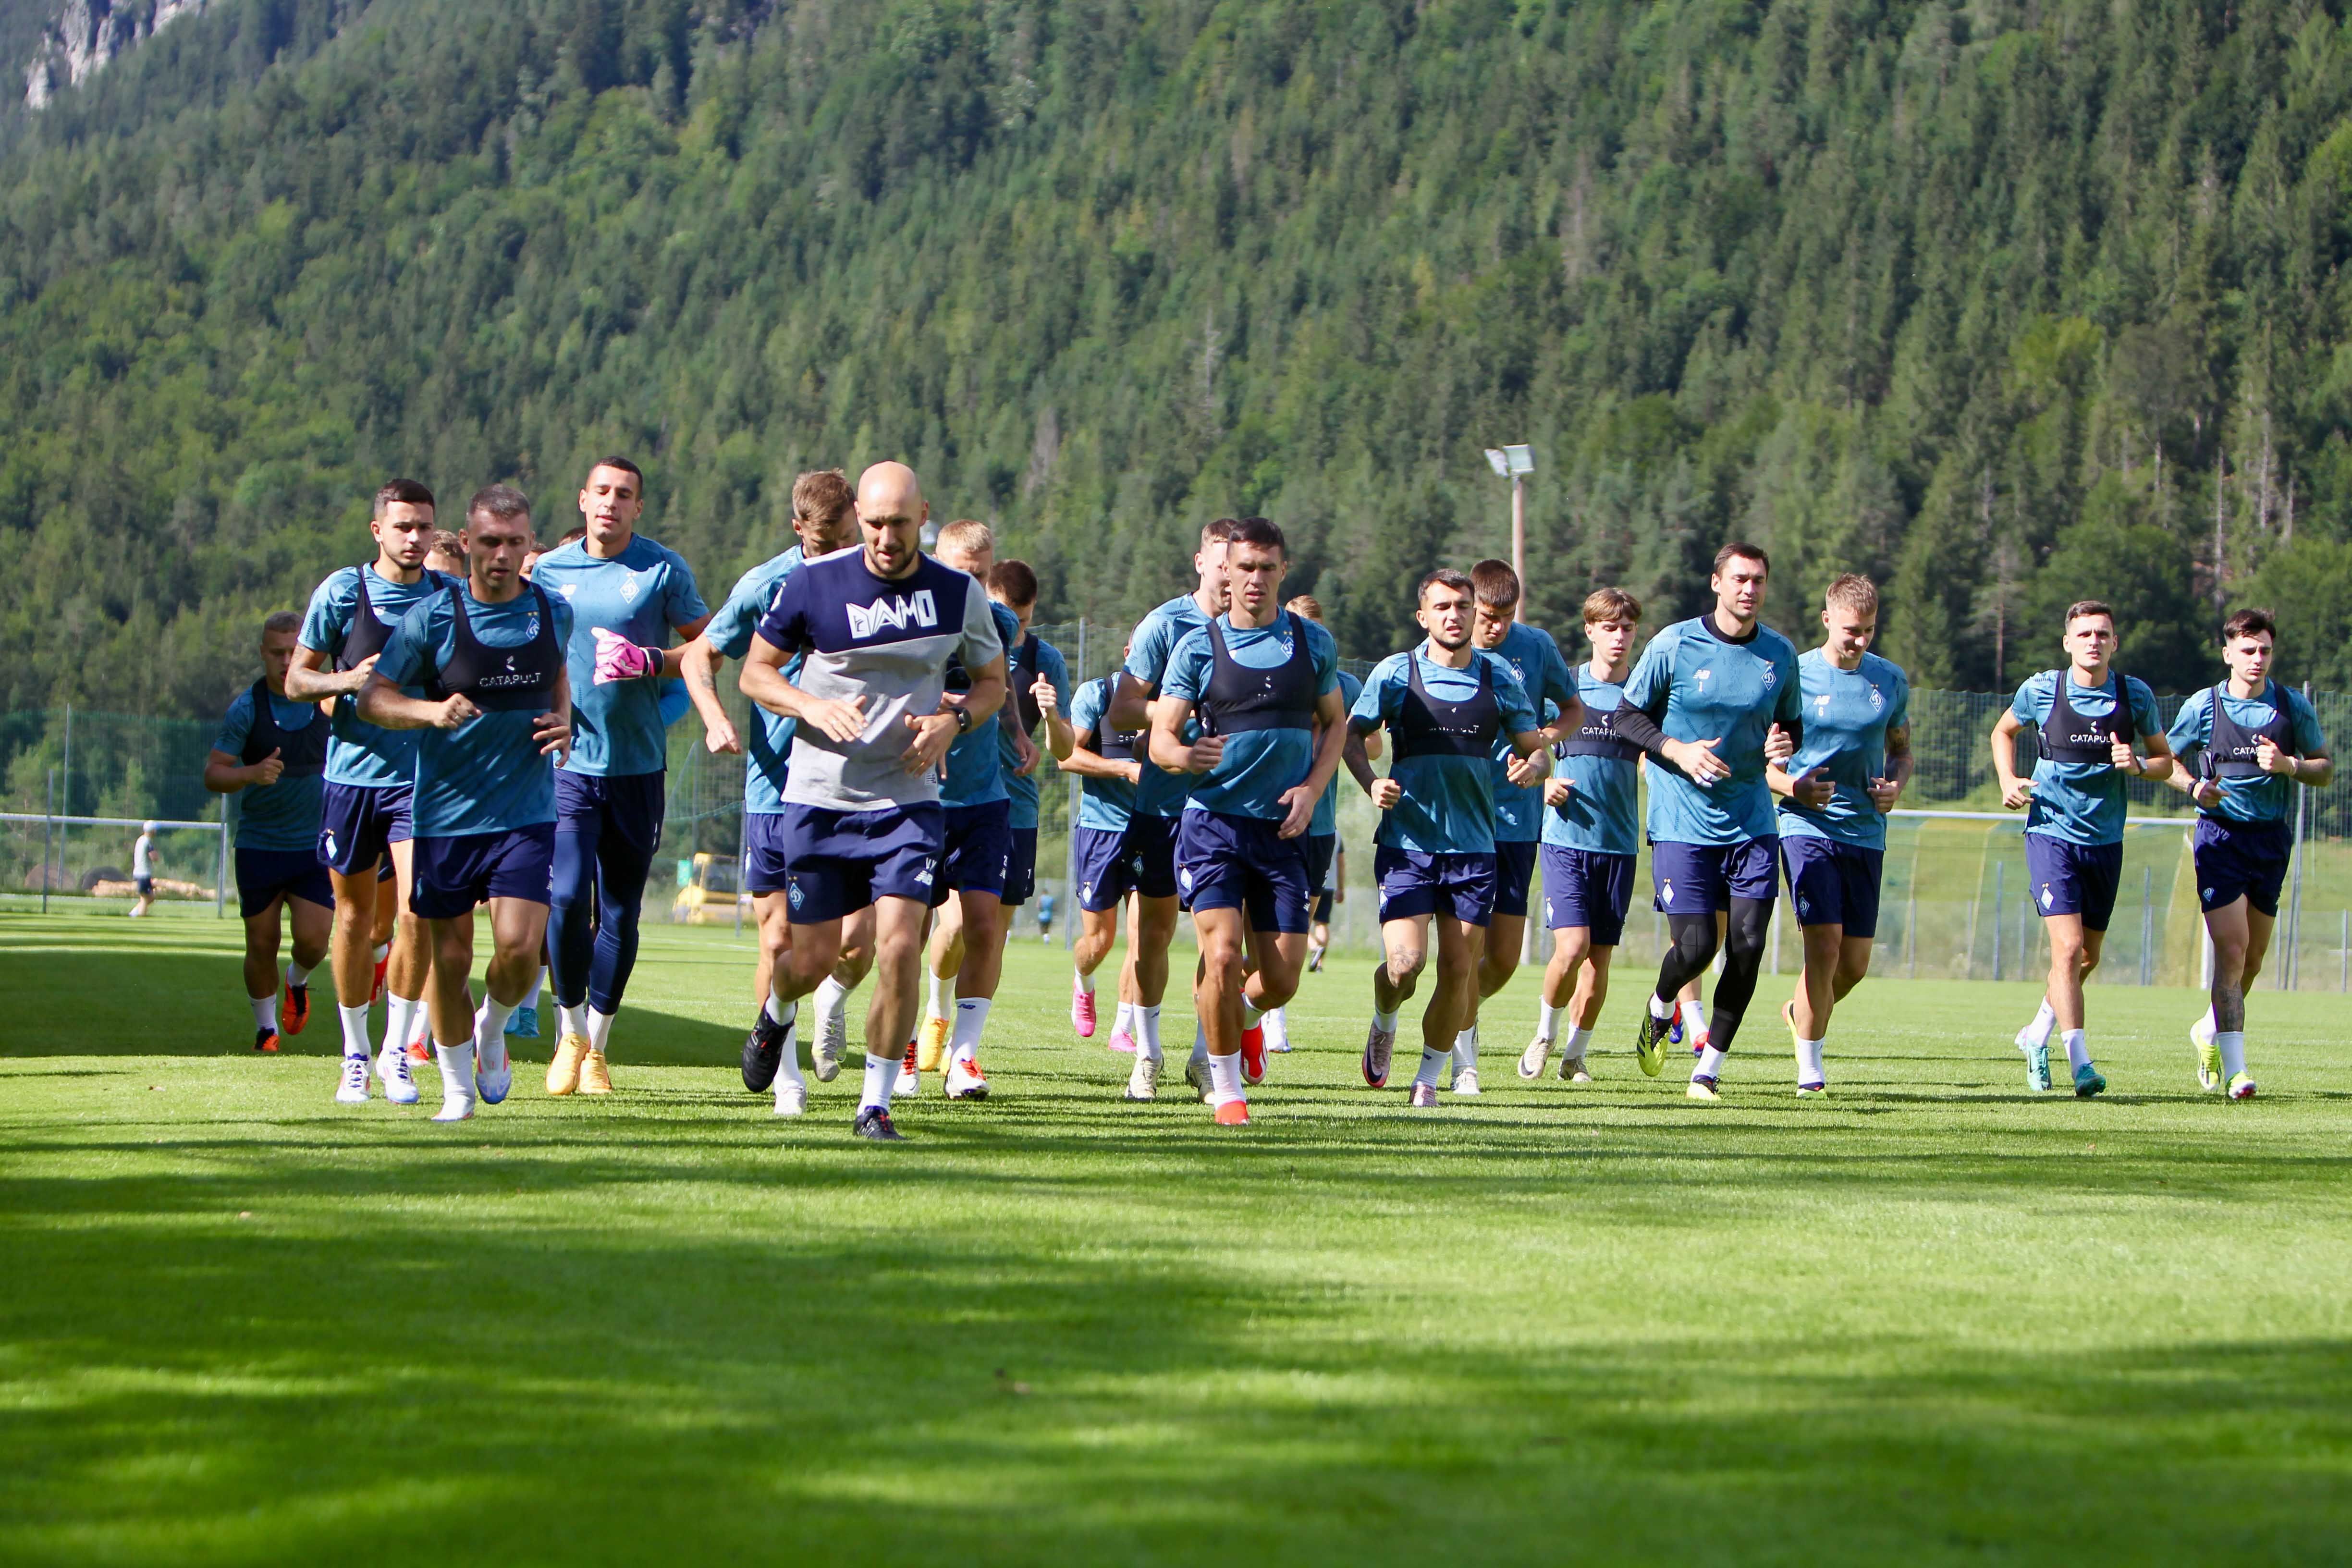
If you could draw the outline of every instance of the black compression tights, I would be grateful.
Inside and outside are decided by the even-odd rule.
[[[1715,987],[1709,1028],[1709,1044],[1718,1050],[1729,1051],[1754,991],[1768,936],[1772,900],[1735,898],[1731,899],[1724,943],[1725,968]],[[1685,984],[1706,971],[1717,952],[1716,917],[1712,914],[1668,916],[1672,944],[1662,965],[1655,994],[1661,1002],[1673,1005]]]

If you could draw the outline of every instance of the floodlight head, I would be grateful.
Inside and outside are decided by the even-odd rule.
[[[1507,464],[1507,473],[1516,476],[1533,472],[1535,466],[1530,446],[1523,445],[1515,445],[1503,447],[1503,455]]]
[[[1502,449],[1489,448],[1486,450],[1486,456],[1494,472],[1499,477],[1507,477],[1509,472],[1506,453]]]

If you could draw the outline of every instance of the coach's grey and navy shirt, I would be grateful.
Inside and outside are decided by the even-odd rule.
[[[760,638],[785,653],[805,656],[796,687],[813,698],[841,700],[864,696],[865,729],[852,742],[837,742],[812,725],[800,725],[791,752],[783,797],[788,804],[853,812],[939,802],[940,786],[934,770],[908,774],[900,758],[915,738],[905,720],[938,712],[951,657],[971,670],[1000,658],[1004,651],[985,594],[975,579],[923,555],[909,575],[890,581],[871,573],[863,549],[844,550],[803,565],[785,579],[756,630]]]

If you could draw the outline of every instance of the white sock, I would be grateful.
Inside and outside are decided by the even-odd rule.
[[[1376,1008],[1373,1017],[1373,1026],[1381,1031],[1393,1034],[1399,1026],[1399,1015],[1394,1012],[1382,1013]]]
[[[285,975],[287,983],[289,986],[299,987],[305,985],[312,971],[289,959],[285,967]]]
[[[559,1022],[559,1034],[568,1036],[577,1036],[584,1039],[588,1037],[588,1009],[584,1003],[577,1006],[558,1005]]]
[[[950,1016],[952,1005],[950,993],[954,975],[928,974],[927,1017],[945,1020]]]
[[[599,1012],[591,1005],[587,1013],[587,1038],[592,1051],[601,1056],[606,1054],[609,1037],[614,1019],[614,1015]]]
[[[356,1056],[364,1058],[372,1054],[369,1035],[369,1005],[363,1003],[356,1006],[338,1006],[343,1038],[343,1053],[346,1057]]]
[[[2209,1006],[2196,1026],[2210,1037],[2217,1037],[2219,1032],[2217,1017],[2212,1007]]]
[[[804,1085],[805,1081],[797,1062],[797,1040],[788,1035],[779,1063],[778,1081]],[[772,990],[764,1010],[768,1017],[780,1026],[789,1031],[796,1020],[798,1003],[780,1004]]]
[[[1693,1076],[1712,1079],[1717,1079],[1726,1058],[1725,1052],[1709,1045],[1702,1053]]]
[[[860,1108],[877,1107],[887,1110],[900,1070],[900,1058],[880,1056],[869,1051],[866,1058]]]
[[[1076,994],[1091,996],[1095,994],[1095,983],[1092,974],[1074,971],[1074,983]]]
[[[772,989],[763,1007],[764,1016],[779,1026],[789,1026],[796,1019],[797,1003],[784,1003]]]
[[[1686,1030],[1705,1031],[1707,1026],[1707,1016],[1703,1003],[1696,999],[1680,1002],[1680,1009]]]
[[[504,1026],[514,1007],[498,1002],[486,992],[485,998],[475,1016],[475,1047],[480,1060],[494,1071],[505,1065]]]
[[[1263,1014],[1262,1026],[1265,1030],[1265,1042],[1268,1051],[1280,1051],[1287,1048],[1287,1042],[1286,1009],[1277,1007]]]
[[[373,947],[372,959],[374,963],[383,963],[387,961],[390,948],[390,943],[377,943]]]
[[[1196,1031],[1188,1065],[1194,1065],[1209,1060],[1209,1055],[1205,1035],[1204,1026],[1196,1017]]]
[[[248,998],[258,1028],[273,1031],[278,1030],[278,995],[274,991],[270,995],[264,997]]]
[[[1441,1068],[1450,1058],[1450,1052],[1433,1050],[1424,1047],[1422,1052],[1420,1064],[1413,1080],[1415,1086],[1425,1085],[1433,1089],[1436,1086]]]
[[[1796,1054],[1798,1060],[1798,1080],[1801,1086],[1817,1084],[1826,1082],[1822,1057],[1825,1041],[1821,1039],[1808,1040],[1801,1039],[1796,1042]]]
[[[1537,1038],[1549,1045],[1557,1039],[1559,1022],[1566,1009],[1539,1002]]]
[[[430,1009],[424,999],[420,998],[414,1001],[415,1013],[406,1044],[411,1047],[422,1046],[426,1042],[430,1027]]]
[[[1213,1056],[1208,1058],[1212,1089],[1210,1100],[1213,1107],[1244,1100],[1240,1056],[1236,1053],[1229,1056]]]
[[[970,1065],[975,1062],[977,1046],[983,1033],[993,998],[959,998],[953,1026],[950,1047],[950,1060]]]
[[[2081,1029],[2072,1029],[2063,1032],[2063,1042],[2071,1070],[2091,1065],[2092,1058],[2087,1047],[2085,1031]]]
[[[1121,1001],[1116,1008],[1113,1027],[1113,1037],[1124,1036],[1131,1041],[1137,1038],[1139,1026],[1139,1009],[1132,1003]]]
[[[472,1100],[478,1098],[475,1049],[472,1041],[457,1047],[444,1045],[436,1040],[435,1050],[442,1076],[444,1098]]]
[[[2021,1033],[2024,1047],[2046,1046],[2055,1025],[2054,1011],[2045,995],[2032,1019]]]
[[[1164,1060],[1160,1030],[1161,1007],[1156,1005],[1146,1007],[1139,1004],[1133,1008],[1139,1029],[1136,1038],[1139,1050],[1153,1061]]]
[[[538,1009],[542,991],[549,973],[548,966],[543,964],[539,967],[533,984],[526,996],[519,1005],[518,1011],[534,1012]]]
[[[403,1047],[413,1036],[417,1023],[425,1010],[421,998],[404,998],[388,994],[386,1025],[383,1037],[385,1050],[395,1050]]]
[[[2224,1082],[2246,1072],[2244,1031],[2215,1032],[2214,1042],[2221,1055]]]
[[[1653,993],[1648,1000],[1649,1014],[1653,1018],[1663,1021],[1671,1020],[1675,1015],[1675,1005],[1662,1000]]]
[[[1466,1070],[1475,1072],[1477,1066],[1477,1026],[1473,1026],[1456,1034],[1452,1052],[1456,1072]]]
[[[820,983],[814,994],[814,1038],[821,1040],[828,1037],[845,1009],[851,991],[829,973]]]
[[[1582,1059],[1592,1033],[1591,1029],[1571,1026],[1562,1050],[1563,1058],[1571,1060]]]
[[[1244,997],[1242,1004],[1242,1022],[1244,1030],[1260,1027],[1265,1015]]]

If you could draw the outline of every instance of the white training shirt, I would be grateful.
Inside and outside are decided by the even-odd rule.
[[[151,855],[152,841],[152,836],[142,833],[134,842],[132,871],[134,878],[152,876]]]

